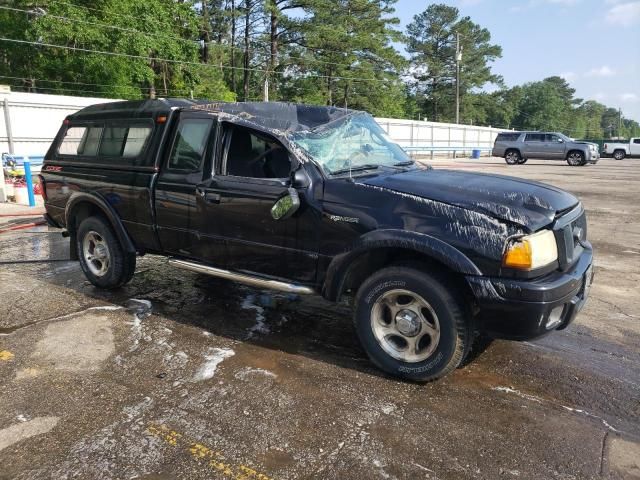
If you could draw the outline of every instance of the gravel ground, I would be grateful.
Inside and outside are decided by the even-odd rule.
[[[500,159],[436,160],[433,167],[495,172],[548,182],[579,195],[588,212],[590,238],[596,250],[595,282],[587,305],[570,328],[530,343],[496,341],[472,362],[440,381],[422,386],[386,377],[370,365],[357,343],[348,309],[311,297],[299,298],[262,291],[174,269],[160,257],[141,257],[133,282],[116,292],[97,291],[84,278],[77,263],[68,261],[68,242],[55,231],[43,227],[0,233],[0,478],[236,479],[307,478],[365,479],[481,479],[512,478],[543,479],[640,478],[640,262],[640,160],[603,160],[594,166],[572,168],[563,163],[529,161],[525,166],[508,166]]]

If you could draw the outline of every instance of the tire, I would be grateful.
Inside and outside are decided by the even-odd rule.
[[[505,151],[505,157],[504,157],[507,164],[511,165],[515,165],[519,163],[522,159],[522,158],[518,150],[512,149]]]
[[[135,255],[125,252],[108,222],[103,217],[93,216],[83,220],[78,228],[76,235],[77,249],[82,270],[89,281],[97,287],[105,289],[112,289],[120,287],[130,281],[135,271],[136,259]]]
[[[474,337],[471,343],[471,347],[461,363],[460,368],[468,365],[474,361],[479,357],[490,347],[494,340],[494,339],[486,335],[478,333]]]
[[[385,268],[375,273],[364,282],[356,294],[354,320],[358,336],[363,347],[372,362],[386,373],[408,380],[422,382],[432,381],[449,373],[458,367],[468,352],[472,338],[471,324],[464,304],[455,287],[445,279],[407,267],[396,266]]]
[[[623,160],[626,156],[626,152],[623,150],[615,150],[613,154],[613,158],[617,160]]]
[[[586,164],[585,157],[583,153],[578,151],[570,151],[567,157],[567,163],[571,166],[582,166]]]
[[[526,158],[521,158],[517,163],[520,165],[524,164],[529,160]]]

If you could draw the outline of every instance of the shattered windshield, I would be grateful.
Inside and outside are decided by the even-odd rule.
[[[308,152],[313,159],[330,175],[335,175],[354,171],[374,169],[382,167],[391,167],[413,163],[409,157],[398,144],[393,142],[371,116],[365,113],[358,113],[318,127],[314,129],[297,132],[291,137],[294,143]]]

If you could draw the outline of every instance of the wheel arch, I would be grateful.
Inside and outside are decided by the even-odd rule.
[[[85,219],[91,216],[104,216],[113,229],[123,249],[128,253],[135,254],[136,250],[135,246],[118,215],[108,203],[102,198],[96,195],[81,192],[72,195],[67,204],[65,210],[65,222],[68,233],[71,238],[70,245],[70,253],[71,259],[78,260],[78,255],[76,243],[76,236],[79,225]]]
[[[358,287],[365,279],[374,272],[387,266],[401,263],[415,265],[430,265],[442,273],[468,275],[481,275],[481,271],[464,253],[443,241],[429,235],[399,230],[377,230],[361,237],[355,245],[348,251],[335,257],[329,265],[322,287],[322,296],[331,301],[339,301],[346,292]]]

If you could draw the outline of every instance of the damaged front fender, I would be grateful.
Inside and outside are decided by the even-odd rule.
[[[365,254],[386,251],[390,248],[412,252],[426,256],[444,265],[454,272],[469,275],[481,275],[482,273],[476,265],[463,253],[452,246],[432,236],[420,233],[402,230],[386,229],[372,231],[360,237],[354,245],[347,251],[334,257],[327,270],[323,287],[323,297],[333,301],[338,300],[344,291],[346,280],[351,270],[358,260]]]

